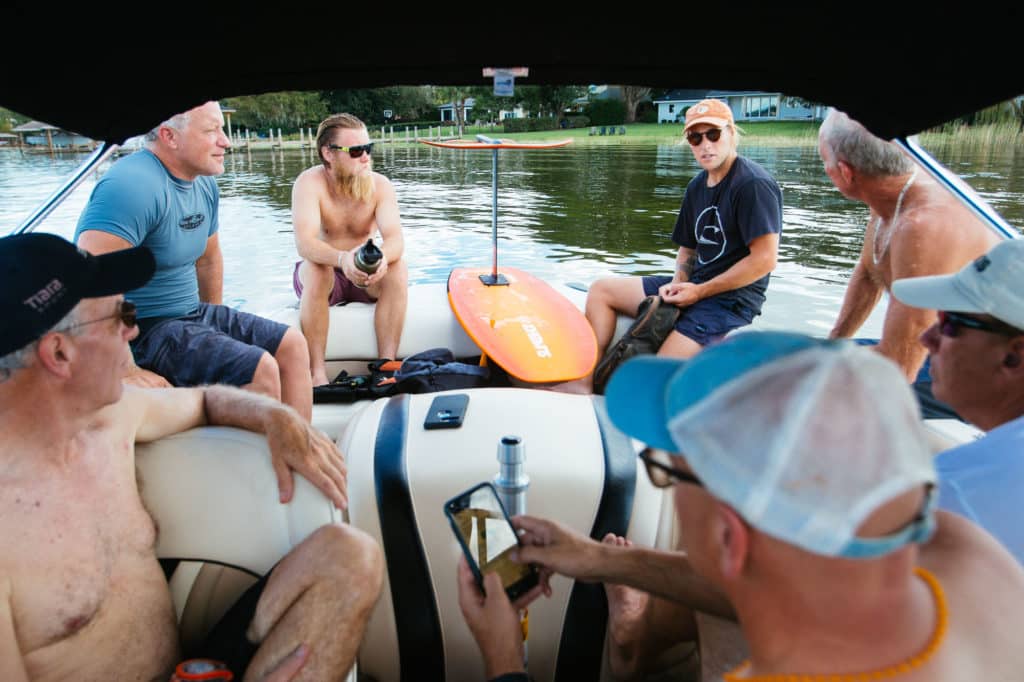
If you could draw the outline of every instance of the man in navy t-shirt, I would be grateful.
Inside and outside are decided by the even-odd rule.
[[[600,279],[591,286],[586,303],[586,316],[595,330],[600,354],[605,352],[615,332],[618,313],[635,315],[642,300],[658,293],[664,301],[682,309],[677,323],[660,348],[658,355],[688,358],[733,330],[750,323],[761,310],[771,271],[775,268],[782,225],[782,199],[779,185],[760,165],[737,155],[737,129],[729,106],[719,99],[705,99],[687,110],[684,133],[702,170],[687,186],[672,238],[679,247],[674,275]]]

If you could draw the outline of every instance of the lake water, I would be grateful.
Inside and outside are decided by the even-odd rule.
[[[671,273],[676,250],[670,238],[685,185],[699,169],[686,145],[569,146],[543,151],[501,151],[499,158],[499,263],[518,267],[553,282],[588,284],[603,276]],[[814,147],[741,147],[741,153],[763,165],[777,179],[783,191],[784,225],[778,266],[772,277],[762,316],[755,321],[756,327],[793,330],[819,335],[827,334],[838,312],[846,284],[860,249],[868,208],[841,196],[828,180]],[[445,281],[452,267],[488,267],[491,262],[491,152],[381,144],[375,151],[375,168],[393,180],[398,197],[412,283]],[[221,194],[221,241],[225,259],[225,302],[257,313],[295,303],[290,279],[296,256],[290,220],[290,192],[296,175],[319,160],[308,150],[237,152],[228,157],[226,173],[218,178]],[[0,234],[7,234],[58,186],[85,157],[76,154],[52,155],[5,150],[0,152]],[[937,150],[937,158],[965,179],[1014,226],[1024,225],[1024,149],[1008,146],[981,150]],[[98,177],[110,166],[107,161],[46,219],[41,229],[69,237]],[[861,336],[880,335],[884,300],[862,328]]]

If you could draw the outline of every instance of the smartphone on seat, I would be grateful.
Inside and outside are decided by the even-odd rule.
[[[519,538],[493,485],[488,482],[483,482],[448,500],[444,506],[444,511],[480,588],[483,593],[483,574],[494,571],[498,573],[509,599],[513,601],[537,585],[539,581],[539,573],[535,565],[514,563],[507,555],[520,544]]]
[[[437,396],[432,400],[424,421],[424,429],[457,428],[462,425],[465,415],[469,400],[469,395],[464,393],[457,393]]]

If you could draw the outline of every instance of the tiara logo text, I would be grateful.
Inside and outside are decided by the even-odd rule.
[[[62,283],[59,279],[53,279],[44,287],[25,300],[24,303],[28,305],[38,312],[43,312],[61,298],[66,291]]]

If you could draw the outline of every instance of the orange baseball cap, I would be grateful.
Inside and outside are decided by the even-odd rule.
[[[690,107],[686,113],[685,132],[695,125],[703,123],[723,127],[734,123],[732,111],[726,103],[717,99],[705,99]]]

